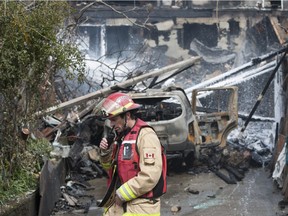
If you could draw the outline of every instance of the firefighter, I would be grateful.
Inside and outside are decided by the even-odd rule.
[[[112,179],[116,176],[116,182],[112,197],[112,202],[104,204],[104,216],[147,216],[151,215],[156,216],[160,216],[160,196],[166,192],[166,173],[167,165],[164,150],[154,130],[146,123],[136,116],[136,112],[141,106],[133,101],[129,95],[120,92],[116,92],[108,96],[103,102],[101,111],[110,121],[110,126],[115,129],[116,137],[112,145],[109,147],[106,137],[103,137],[100,143],[100,161],[103,168],[107,170],[109,176],[108,181],[108,188],[111,184]]]

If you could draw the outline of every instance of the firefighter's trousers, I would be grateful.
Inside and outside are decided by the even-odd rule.
[[[114,204],[108,209],[106,209],[104,215],[102,216],[160,216],[160,199],[151,200],[142,198],[137,198],[137,199],[130,201],[126,203],[126,209],[125,207],[126,212],[124,212],[124,208]]]

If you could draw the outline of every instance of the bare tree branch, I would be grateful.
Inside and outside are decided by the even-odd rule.
[[[112,6],[108,4],[107,3],[102,1],[103,0],[95,0],[96,2],[101,3],[106,6],[108,7],[115,12],[122,15],[123,16],[130,22],[134,25],[138,26],[139,27],[144,28],[150,30],[144,25],[142,25],[137,23],[133,21],[124,13],[116,9]],[[147,18],[144,24],[146,23],[148,19]]]

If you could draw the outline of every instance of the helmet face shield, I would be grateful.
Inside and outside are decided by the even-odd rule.
[[[101,109],[103,113],[103,115],[104,115],[109,118],[110,117],[117,115],[123,112],[123,107],[118,103],[108,98],[107,97],[103,104]]]
[[[103,105],[106,101],[108,99],[104,99],[98,103],[94,109],[94,111],[95,115],[104,120],[105,120],[110,117],[110,115],[108,111],[110,110],[108,109],[107,111],[103,106]]]

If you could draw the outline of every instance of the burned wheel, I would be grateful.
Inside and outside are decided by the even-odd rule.
[[[184,159],[184,161],[186,165],[187,168],[192,168],[192,167],[194,163],[195,158],[194,153],[195,152],[191,152],[188,154],[187,155]]]
[[[182,172],[184,167],[183,166],[183,160],[180,156],[179,158],[175,158],[171,159],[168,160],[168,167],[169,171],[176,172]]]

